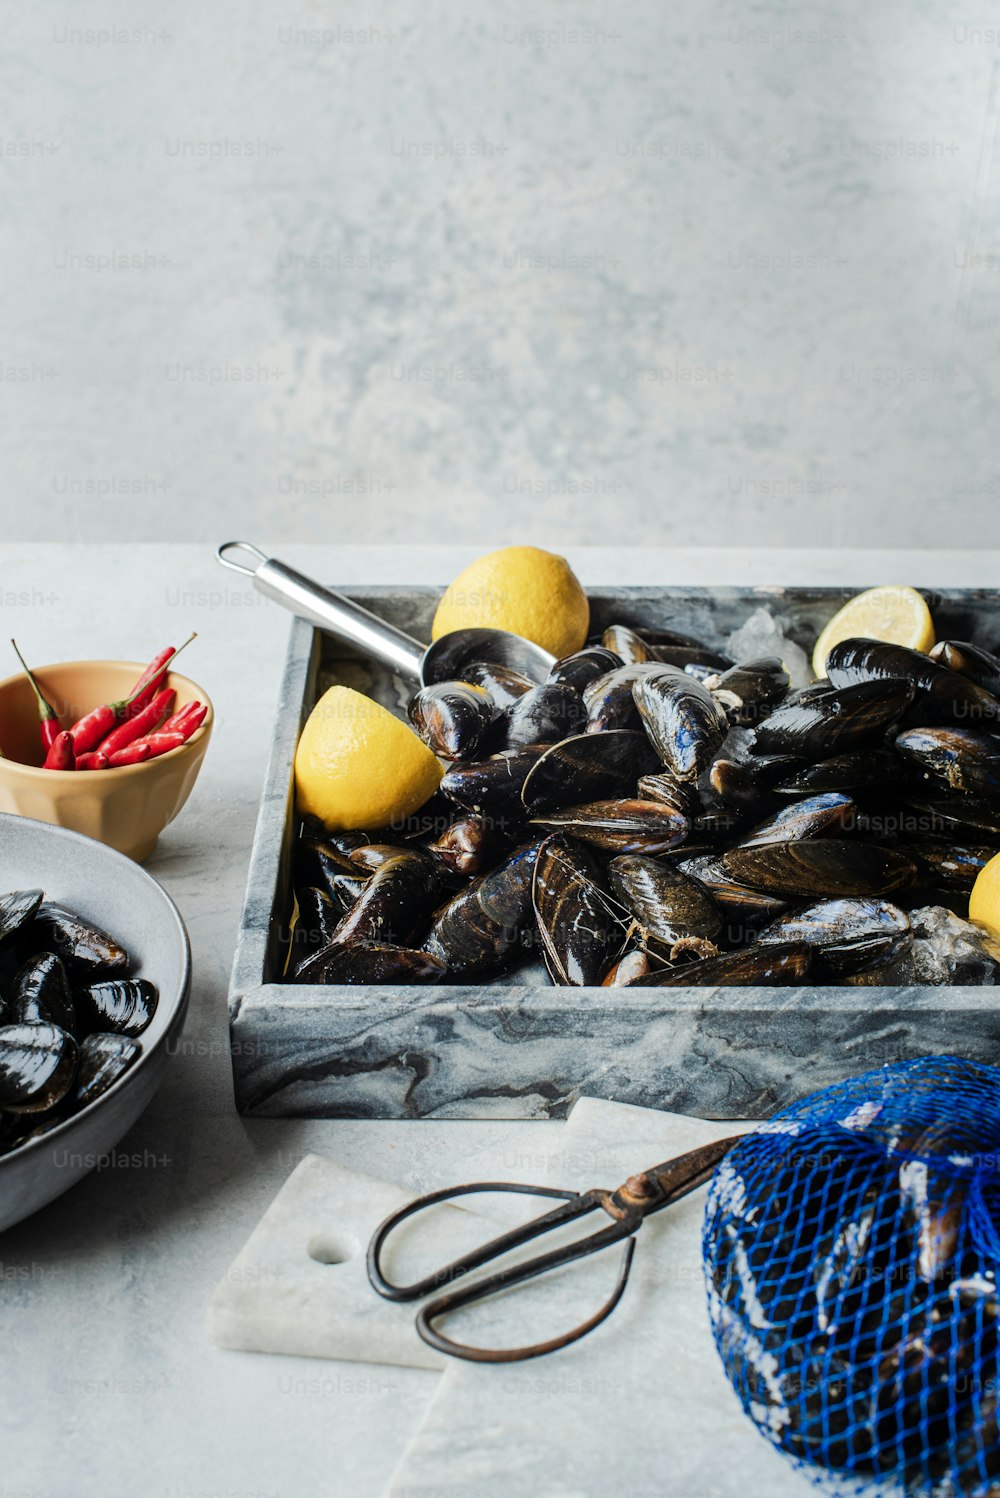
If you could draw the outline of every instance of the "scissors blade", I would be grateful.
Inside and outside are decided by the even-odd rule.
[[[744,1135],[738,1134],[699,1147],[653,1167],[642,1173],[654,1182],[658,1190],[658,1198],[655,1210],[659,1210],[695,1190],[710,1178],[718,1164]]]

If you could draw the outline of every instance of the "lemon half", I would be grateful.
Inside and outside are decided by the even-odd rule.
[[[301,734],[295,756],[296,799],[299,812],[319,817],[328,829],[374,829],[389,826],[418,810],[436,790],[444,771],[431,751],[408,726],[370,698],[344,686],[333,686],[317,701]]]
[[[995,937],[1000,937],[1000,854],[996,854],[980,871],[976,879],[970,896],[969,909],[969,919],[985,928]]]
[[[854,637],[870,638],[904,646],[927,653],[935,643],[934,623],[926,601],[918,591],[905,585],[885,585],[872,588],[853,596],[829,621],[818,638],[812,659],[813,671],[818,678],[826,675],[826,659],[832,647],[843,640]]]

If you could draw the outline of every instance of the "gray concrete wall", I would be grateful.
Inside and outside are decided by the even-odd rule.
[[[37,0],[8,14],[0,79],[0,458],[4,533],[18,539],[223,539],[501,542],[926,546],[1000,544],[996,423],[1000,313],[999,14],[976,0],[843,0],[836,5],[764,0],[750,8],[715,0],[548,0],[170,4]]]

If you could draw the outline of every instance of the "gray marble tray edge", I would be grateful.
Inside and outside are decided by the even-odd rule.
[[[617,990],[611,1003],[607,990],[522,986],[403,990],[301,987],[262,981],[281,934],[274,912],[280,891],[282,859],[292,833],[292,779],[295,745],[313,693],[319,662],[319,636],[307,622],[293,620],[271,751],[256,829],[230,989],[231,1040],[239,1111],[281,1116],[562,1116],[579,1094],[552,1051],[579,1052],[596,1036],[616,1029],[623,1039],[671,1018],[680,1029],[716,1030],[716,1021],[729,1016],[728,1036],[714,1036],[714,1047],[759,1047],[758,1025],[783,1021],[786,1032],[773,1060],[790,1057],[807,1035],[875,1053],[882,1061],[951,1048],[949,1038],[966,1020],[972,1033],[955,1035],[955,1049],[988,1060],[1000,1031],[993,991],[963,987],[947,990],[914,988],[684,989],[662,990]],[[530,1049],[534,1039],[548,1052],[554,1095],[514,1082],[504,1112],[481,1108],[471,1075],[492,1064],[509,1066],[511,1040]],[[831,608],[848,590],[833,588],[617,589],[603,591],[627,602],[683,593],[754,596],[764,603],[798,592]],[[675,1106],[679,1092],[654,1081],[655,1068],[640,1067],[645,1076],[629,1079],[608,1095],[590,1077],[589,1092],[646,1103],[655,1089],[662,1106]],[[414,1099],[413,1059],[423,1047],[440,1068],[454,1067],[454,1087],[442,1076],[423,1102]],[[434,588],[351,588],[349,592],[367,601],[433,598]],[[941,597],[1000,601],[992,589],[946,590]],[[731,1116],[737,1116],[761,1089],[738,1087]],[[463,1048],[483,1051],[457,1065]],[[910,1018],[920,1014],[922,1036],[914,1033]],[[487,1043],[491,1034],[503,1036],[499,1046]],[[580,1075],[592,1073],[580,1055]]]

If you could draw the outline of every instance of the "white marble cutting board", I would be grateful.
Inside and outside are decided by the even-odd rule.
[[[606,1324],[578,1344],[547,1358],[519,1365],[489,1366],[452,1362],[443,1375],[425,1419],[397,1469],[386,1498],[599,1498],[618,1491],[636,1498],[741,1498],[764,1492],[771,1498],[804,1498],[811,1486],[768,1446],[745,1417],[723,1373],[709,1330],[701,1272],[700,1233],[705,1192],[701,1190],[646,1223],[639,1234],[631,1280],[622,1302]],[[616,1185],[630,1173],[741,1128],[586,1098],[575,1106],[550,1161],[538,1160],[538,1181],[569,1186]],[[571,1271],[537,1284],[557,1325],[569,1326],[602,1293],[595,1280],[571,1284]],[[509,1311],[502,1297],[480,1308],[477,1326],[498,1336],[501,1321],[510,1330]],[[614,1274],[614,1262],[604,1267],[604,1291]],[[471,1339],[471,1321],[461,1329]]]

